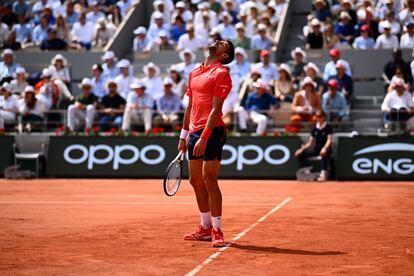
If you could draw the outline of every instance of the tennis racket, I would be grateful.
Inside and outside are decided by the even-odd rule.
[[[182,169],[184,157],[184,152],[180,151],[178,155],[175,158],[169,165],[166,171],[164,178],[163,185],[164,193],[168,196],[174,196],[178,190],[179,188],[182,176]]]

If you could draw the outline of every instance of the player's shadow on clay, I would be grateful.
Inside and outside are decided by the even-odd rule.
[[[342,255],[347,254],[347,253],[336,251],[325,251],[321,252],[304,250],[294,249],[287,249],[275,247],[258,246],[250,245],[243,245],[235,243],[232,243],[230,247],[248,251],[263,252],[267,253],[284,254],[310,255],[322,256],[329,255]]]

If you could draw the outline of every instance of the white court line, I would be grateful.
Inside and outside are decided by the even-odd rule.
[[[276,206],[271,210],[254,223],[233,238],[229,244],[228,242],[225,246],[221,248],[211,255],[200,264],[197,266],[192,270],[186,274],[184,275],[187,276],[193,276],[195,275],[202,270],[202,269],[216,258],[221,255],[224,251],[231,247],[231,242],[237,241],[238,240],[245,235],[260,223],[262,222],[290,201],[293,199],[289,197],[282,202]]]

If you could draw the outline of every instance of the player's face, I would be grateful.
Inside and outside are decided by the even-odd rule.
[[[210,43],[209,49],[210,53],[215,55],[217,57],[221,57],[224,53],[225,55],[227,51],[230,46],[228,42],[226,41],[220,40],[216,40],[216,41],[211,44]],[[223,58],[225,58],[224,56]]]

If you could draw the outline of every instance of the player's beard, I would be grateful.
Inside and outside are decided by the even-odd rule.
[[[218,44],[218,40],[215,41],[208,46],[209,54],[210,57],[216,57],[217,46]]]

